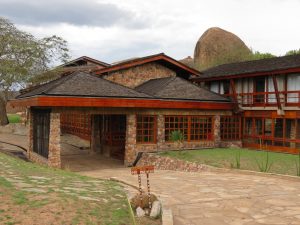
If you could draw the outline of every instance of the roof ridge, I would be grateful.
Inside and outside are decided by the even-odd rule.
[[[65,77],[60,77],[59,79],[55,79],[57,80],[61,79],[61,81],[56,84],[55,84],[52,86],[51,86],[47,89],[41,92],[41,94],[46,94],[46,92],[47,92],[54,89],[55,88],[71,78],[72,77],[76,75],[76,72],[74,72],[68,75],[63,76]],[[49,81],[48,85],[50,83]],[[80,71],[79,73],[81,73]]]

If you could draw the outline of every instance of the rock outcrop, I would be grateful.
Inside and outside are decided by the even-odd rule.
[[[198,41],[195,48],[194,53],[194,64],[196,69],[203,70],[217,65],[234,62],[238,62],[247,60],[251,57],[252,53],[251,51],[239,37],[232,33],[217,27],[213,27],[205,31]]]

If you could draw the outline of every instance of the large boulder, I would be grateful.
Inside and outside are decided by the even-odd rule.
[[[234,62],[238,62],[247,60],[251,58],[252,52],[239,37],[232,33],[217,27],[213,27],[205,31],[198,41],[195,48],[194,53],[194,60],[195,68],[200,70],[204,70],[208,68],[222,64]]]

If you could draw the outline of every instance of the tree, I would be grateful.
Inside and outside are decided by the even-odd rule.
[[[293,55],[300,54],[300,49],[296,50],[291,50],[287,52],[286,52],[285,56]]]
[[[26,85],[34,83],[38,81],[40,82],[49,79],[49,75],[45,77],[46,72],[56,63],[61,62],[66,62],[69,58],[69,52],[66,41],[60,37],[54,35],[54,36],[38,39],[26,32],[17,29],[15,25],[8,20],[0,17],[0,125],[4,125],[8,124],[8,121],[6,113],[6,103],[7,105],[9,91],[14,90],[19,87],[26,87]]]
[[[276,56],[270,53],[262,53],[258,51],[254,51],[256,52],[252,52],[251,59],[252,60],[257,60],[271,58],[277,57]]]

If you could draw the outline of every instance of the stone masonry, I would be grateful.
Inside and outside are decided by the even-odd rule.
[[[105,75],[103,78],[128,87],[133,88],[134,88],[143,83],[151,79],[163,78],[165,77],[176,76],[176,72],[161,65],[159,63],[153,62],[154,63],[149,63],[139,66],[134,67],[127,69],[122,70]]]
[[[49,148],[48,161],[48,165],[51,167],[60,168],[61,166],[61,155],[60,132],[61,134],[60,127],[60,113],[58,113],[54,111],[55,112],[51,112],[50,117],[50,124],[49,143]]]

